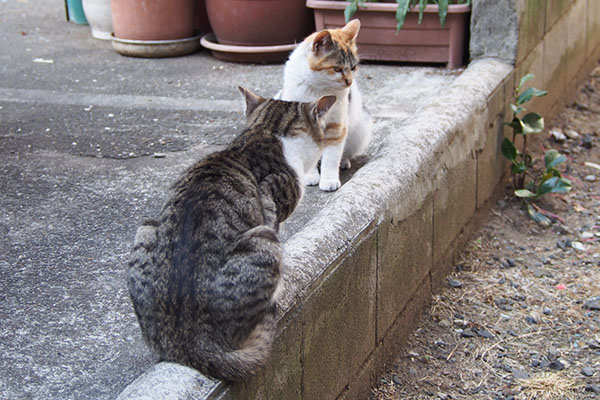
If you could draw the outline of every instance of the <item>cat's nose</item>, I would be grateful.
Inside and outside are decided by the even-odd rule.
[[[344,81],[347,87],[351,86],[352,82],[352,76],[350,75],[345,75],[344,77]]]

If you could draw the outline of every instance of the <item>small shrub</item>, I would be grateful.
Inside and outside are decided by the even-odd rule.
[[[528,135],[542,132],[544,128],[544,120],[540,114],[533,112],[526,113],[523,117],[519,116],[527,111],[523,105],[536,97],[545,96],[548,92],[531,87],[521,93],[524,83],[534,77],[533,73],[523,76],[515,90],[514,104],[510,103],[510,107],[513,112],[513,119],[505,124],[513,129],[512,140],[505,138],[502,143],[501,148],[503,154],[512,164],[511,171],[513,175],[514,194],[525,201],[529,215],[536,221],[545,225],[549,224],[550,220],[539,211],[539,207],[534,207],[531,203],[549,193],[565,193],[570,191],[571,183],[569,179],[563,177],[556,166],[566,161],[566,157],[554,149],[547,150],[544,157],[544,170],[542,174],[534,175],[531,171],[534,161],[527,151],[527,141]],[[518,135],[522,135],[523,141],[522,151],[518,150],[515,144]],[[526,181],[529,176],[530,180]]]

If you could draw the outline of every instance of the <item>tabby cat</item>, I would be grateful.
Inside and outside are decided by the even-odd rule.
[[[291,214],[301,198],[305,171],[316,162],[321,154],[324,136],[323,121],[328,111],[336,102],[336,96],[324,96],[311,103],[290,102],[262,98],[240,87],[246,99],[247,121],[244,131],[224,150],[213,154],[193,165],[172,187],[172,195],[156,219],[145,222],[137,231],[128,270],[128,286],[133,305],[145,340],[162,360],[174,361],[197,369],[208,376],[231,381],[243,380],[257,371],[267,360],[275,332],[276,297],[279,289],[282,259],[278,233],[279,224]]]
[[[322,156],[320,177],[316,164],[307,176],[307,184],[312,185],[318,184],[321,190],[332,191],[340,188],[339,168],[349,168],[351,159],[363,153],[370,141],[373,127],[372,119],[362,102],[362,97],[354,77],[358,63],[356,40],[360,27],[360,21],[355,19],[347,23],[343,28],[324,30],[311,34],[293,51],[285,65],[283,89],[277,96],[284,100],[295,101],[307,101],[328,94],[336,95],[338,100],[326,118],[326,145]]]

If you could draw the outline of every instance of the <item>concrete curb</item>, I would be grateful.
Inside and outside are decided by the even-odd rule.
[[[389,134],[377,153],[345,184],[331,198],[326,206],[300,231],[288,239],[284,245],[286,272],[284,276],[285,290],[280,302],[280,329],[288,332],[279,334],[278,342],[290,342],[276,347],[275,352],[282,347],[292,352],[306,340],[305,330],[311,323],[319,324],[304,313],[311,307],[306,303],[317,294],[326,282],[363,243],[369,241],[387,219],[394,222],[407,220],[424,208],[433,197],[439,207],[448,208],[447,202],[456,200],[448,195],[446,186],[461,185],[448,180],[448,172],[462,169],[466,162],[470,165],[475,162],[475,153],[488,145],[489,99],[500,88],[502,100],[498,103],[496,111],[501,113],[505,104],[502,86],[513,70],[512,66],[494,59],[481,59],[470,64],[464,72],[430,104],[408,121],[389,115],[387,119],[379,122],[376,128],[390,130]],[[268,367],[266,372],[255,378],[257,382],[231,386],[209,380],[194,370],[168,363],[159,363],[127,387],[119,396],[119,400],[146,399],[228,398],[251,393],[271,393],[267,388],[259,388],[273,369]],[[433,277],[430,269],[436,261],[434,255],[445,253],[471,215],[462,215],[459,222],[450,219],[435,227],[436,231],[447,231],[452,237],[431,244],[432,249],[421,255],[425,273],[420,273],[410,285],[412,291],[421,288],[422,278],[426,276],[427,298]],[[390,329],[378,329],[380,316],[376,313],[367,317],[375,320],[366,325],[373,325],[365,352],[368,358],[357,361],[358,370],[349,372],[355,381],[364,365],[381,364],[380,360],[368,361],[376,356],[377,348],[387,336],[384,332]],[[305,362],[307,356],[305,347],[299,352],[302,363],[300,386],[294,390],[297,395],[306,390],[306,376],[311,375]],[[471,205],[471,214],[475,211],[477,199],[477,187],[470,187],[459,191],[472,198],[460,200]],[[369,288],[376,307],[382,303],[377,282]],[[352,382],[343,382],[342,387],[347,392]],[[476,175],[470,174],[471,184],[477,185]],[[500,175],[491,173],[497,179],[488,186],[494,187]],[[282,377],[280,370],[277,376],[290,382],[290,376]],[[340,351],[322,348],[323,353]],[[282,355],[274,354],[276,365]],[[310,398],[307,391],[302,397]],[[420,313],[420,307],[412,311]],[[444,248],[434,249],[437,244]]]

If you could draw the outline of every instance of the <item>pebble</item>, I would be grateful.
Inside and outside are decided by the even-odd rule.
[[[561,239],[557,241],[557,247],[563,250],[565,250],[570,247],[572,247],[572,243],[574,243],[569,239]]]
[[[585,231],[581,233],[580,238],[583,240],[590,239],[594,237],[594,234],[591,232]]]
[[[558,359],[560,355],[560,353],[557,349],[551,348],[548,352],[547,358],[551,361],[554,361]]]
[[[487,329],[483,328],[479,329],[475,329],[475,332],[478,336],[491,339],[492,338],[494,338],[494,335],[490,333]]]
[[[393,382],[398,385],[401,385],[402,383],[402,382],[398,376],[394,374],[392,377]]]
[[[526,316],[525,319],[525,321],[531,324],[537,324],[537,320],[534,317],[530,316]]]
[[[564,133],[567,137],[574,140],[579,138],[580,137],[579,133],[573,130],[566,130]]]
[[[585,367],[581,370],[581,374],[587,377],[590,377],[594,375],[594,369],[590,367]]]
[[[600,310],[600,299],[598,299],[594,298],[589,300],[585,303],[584,304],[584,308],[591,310],[596,311]]]
[[[476,334],[470,329],[465,329],[461,331],[461,337],[466,338],[471,338],[476,337]]]
[[[522,380],[529,379],[529,374],[526,372],[519,369],[513,369],[512,373],[514,379],[518,379]]]
[[[552,315],[552,311],[551,309],[546,307],[546,308],[543,309],[543,314],[548,315]]]
[[[587,134],[585,134],[582,139],[581,144],[582,147],[589,149],[592,147],[592,139],[591,135]]]
[[[536,278],[541,278],[545,276],[546,274],[546,272],[540,269],[535,269],[533,273]]]
[[[438,323],[439,326],[444,328],[448,328],[452,326],[451,322],[446,319],[441,319]]]
[[[557,360],[550,362],[548,365],[549,368],[555,370],[559,371],[564,369],[564,365],[561,361]]]
[[[551,137],[557,142],[564,142],[567,138],[563,132],[561,130],[557,129],[554,129],[550,130],[550,132]]]
[[[571,247],[575,249],[575,250],[582,251],[586,251],[586,248],[584,244],[580,242],[576,241],[574,241],[573,243],[572,241]]]
[[[505,265],[509,268],[515,267],[516,266],[516,262],[512,259],[511,258],[507,258],[506,261]]]
[[[596,180],[596,176],[594,175],[588,175],[584,177],[584,181],[585,180],[589,182],[595,182]]]
[[[155,158],[164,158],[166,157],[166,153],[154,153],[153,156]]]
[[[586,393],[587,392],[600,393],[600,386],[599,386],[595,384],[587,384],[585,388]]]
[[[464,284],[460,281],[453,279],[449,278],[448,281],[448,283],[451,287],[456,288],[461,288],[463,285]]]

